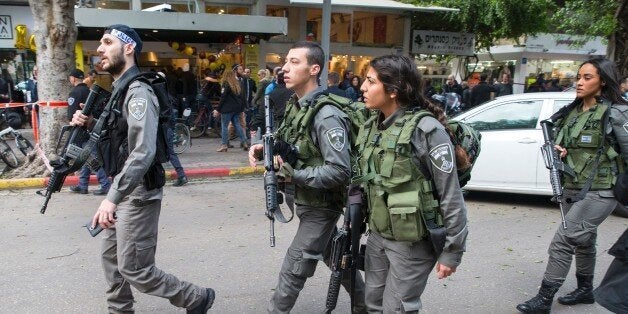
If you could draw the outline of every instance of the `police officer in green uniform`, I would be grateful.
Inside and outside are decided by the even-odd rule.
[[[296,155],[296,161],[282,160],[280,171],[285,178],[285,182],[295,186],[294,200],[297,205],[296,212],[300,220],[298,230],[286,254],[279,276],[279,280],[268,309],[272,313],[288,313],[293,307],[300,292],[308,278],[313,276],[318,261],[323,260],[328,263],[329,244],[342,210],[345,201],[342,197],[350,176],[350,140],[348,131],[350,124],[347,115],[333,105],[322,106],[315,114],[311,124],[304,127],[300,123],[307,113],[312,111],[315,104],[321,101],[320,97],[328,97],[322,94],[324,87],[319,86],[319,77],[326,60],[322,49],[318,44],[310,42],[298,42],[290,49],[283,68],[286,87],[296,92],[288,102],[284,119],[277,132],[278,141],[288,143]],[[363,283],[361,277],[356,282],[355,304],[354,312],[365,312],[364,302]],[[263,150],[263,145],[257,143],[249,149],[249,161],[253,167]],[[349,288],[349,276],[342,281],[345,288]],[[279,152],[283,157],[290,154]]]
[[[628,145],[628,103],[621,97],[618,72],[613,62],[602,58],[587,60],[580,66],[577,77],[575,101],[557,112],[550,120],[557,122],[556,147],[564,161],[575,171],[575,177],[563,176],[564,193],[569,204],[569,198],[574,198],[591,179],[591,186],[584,198],[566,206],[566,228],[559,226],[548,249],[549,259],[539,292],[535,297],[517,306],[518,310],[524,313],[550,313],[554,295],[563,283],[569,271],[573,256],[575,256],[576,266],[577,289],[566,295],[558,298],[558,302],[565,305],[583,303],[590,304],[595,302],[592,292],[596,253],[597,228],[618,204],[613,195],[612,188],[618,174],[627,167]],[[601,153],[597,158],[598,149]]]
[[[100,151],[103,159],[110,158],[115,165],[110,165],[105,161],[105,170],[114,177],[113,184],[93,217],[92,226],[98,224],[106,230],[102,248],[102,263],[108,286],[107,295],[109,313],[132,313],[134,300],[131,286],[142,292],[168,299],[173,305],[188,309],[188,313],[206,313],[213,303],[215,295],[213,288],[204,288],[184,281],[155,267],[155,255],[162,196],[162,183],[152,187],[147,176],[158,176],[163,169],[156,159],[159,104],[151,85],[138,81],[131,82],[126,91],[118,89],[122,86],[126,86],[130,79],[140,72],[135,61],[142,48],[141,39],[134,30],[125,25],[112,25],[104,32],[97,50],[101,58],[101,66],[114,77],[112,100],[118,95],[122,95],[121,109],[108,112],[108,122],[107,131],[111,150]],[[72,125],[90,125],[94,121],[79,110],[73,116]]]
[[[418,313],[422,306],[420,297],[425,287],[429,275],[435,264],[438,278],[443,279],[453,274],[461,262],[467,235],[467,225],[466,210],[457,175],[457,167],[469,167],[468,156],[464,150],[454,148],[451,139],[454,135],[447,126],[443,111],[423,97],[421,76],[412,60],[405,56],[388,55],[373,59],[361,89],[367,108],[376,110],[377,114],[368,120],[360,131],[357,141],[361,154],[359,162],[364,189],[367,194],[370,232],[366,245],[365,268],[366,302],[369,313]]]

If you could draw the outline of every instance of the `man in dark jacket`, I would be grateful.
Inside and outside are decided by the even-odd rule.
[[[459,95],[461,100],[462,98],[462,86],[455,80],[455,76],[452,74],[447,77],[446,83],[443,87],[443,94],[450,93],[455,93]]]
[[[491,99],[491,92],[493,92],[493,88],[486,82],[487,78],[487,74],[483,72],[480,76],[480,80],[479,84],[472,88],[471,92],[470,107],[471,108],[488,101]]]
[[[68,97],[68,119],[71,120],[75,112],[81,109],[80,105],[85,103],[89,94],[89,89],[85,83],[83,83],[84,75],[83,70],[75,69],[70,72],[69,79],[70,83],[74,86]],[[82,194],[87,194],[88,190],[89,178],[92,171],[86,163],[81,169],[79,175],[79,180],[78,184],[69,188],[71,192]],[[107,194],[111,184],[103,168],[99,167],[96,171],[97,178],[101,186],[101,188],[93,192],[94,195],[105,195]],[[94,117],[97,118],[100,116],[100,111],[94,111]]]
[[[83,83],[84,75],[83,70],[75,69],[70,72],[69,78],[69,82],[73,87],[70,93],[67,101],[68,103],[68,109],[67,114],[68,120],[71,120],[74,113],[77,109],[81,108],[78,106],[86,101],[89,93],[89,89],[87,85]]]
[[[339,81],[339,74],[336,72],[329,72],[327,82],[328,87],[325,91],[330,94],[334,94],[339,96],[346,97],[346,92],[342,89],[338,87]]]

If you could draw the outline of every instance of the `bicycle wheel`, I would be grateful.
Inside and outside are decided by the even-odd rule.
[[[10,147],[3,141],[1,142],[0,143],[0,159],[2,159],[8,167],[13,168],[17,168],[19,164],[17,157]]]
[[[200,137],[205,133],[206,129],[206,123],[204,115],[199,116],[199,114],[197,113],[192,113],[189,118],[191,122],[190,135],[192,138],[196,138]]]
[[[34,147],[30,141],[22,136],[22,135],[18,133],[15,138],[16,145],[25,157],[27,155],[29,151],[31,151]]]
[[[191,143],[190,136],[190,132],[187,126],[183,123],[176,123],[174,130],[174,134],[173,149],[176,154],[180,154],[184,152],[189,148]]]

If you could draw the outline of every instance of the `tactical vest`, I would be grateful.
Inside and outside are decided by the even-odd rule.
[[[313,141],[310,135],[314,117],[321,106],[314,104],[310,104],[299,107],[297,100],[292,97],[287,104],[284,119],[279,127],[277,131],[277,138],[294,145],[298,148],[297,161],[293,168],[297,170],[324,165],[324,161],[321,153],[318,147]],[[311,188],[311,187],[297,185],[295,188],[295,203],[308,206],[341,209],[344,205],[345,186],[324,190]],[[317,104],[324,102],[324,96],[321,96],[316,99]]]
[[[361,130],[358,136],[358,144],[362,152],[359,162],[363,184],[368,197],[369,219],[369,227],[380,234],[385,238],[400,241],[414,242],[425,238],[428,234],[427,225],[434,226],[442,226],[442,218],[439,210],[439,204],[431,179],[426,178],[414,162],[411,147],[411,140],[421,116],[417,113],[407,112],[385,130],[377,130],[377,117],[370,118]]]
[[[619,171],[617,161],[619,155],[603,134],[603,117],[609,106],[607,103],[598,103],[595,107],[583,112],[579,110],[582,106],[578,106],[565,117],[558,122],[559,131],[555,143],[567,149],[568,153],[566,157],[567,164],[573,169],[576,174],[575,178],[565,175],[563,177],[563,187],[569,189],[582,189],[591,175],[594,175],[591,190],[601,190],[610,189],[615,182],[617,175]],[[604,141],[608,141],[600,155],[597,171],[594,170],[599,149],[604,145]]]

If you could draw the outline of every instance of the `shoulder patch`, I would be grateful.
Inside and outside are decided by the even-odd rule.
[[[147,101],[146,99],[137,97],[130,100],[129,101],[128,106],[129,114],[132,116],[137,120],[142,120],[145,115],[147,108]]]
[[[69,97],[67,101],[68,102],[68,106],[70,107],[73,106],[75,100],[74,97]]]
[[[429,153],[432,164],[441,171],[447,173],[451,173],[453,169],[453,165],[454,160],[451,147],[448,143],[443,143],[432,148]]]
[[[332,147],[337,151],[341,151],[344,147],[346,143],[346,138],[345,131],[343,128],[339,127],[335,127],[325,132],[326,137]]]
[[[627,134],[628,132],[628,122],[626,122],[623,126],[623,127]]]

